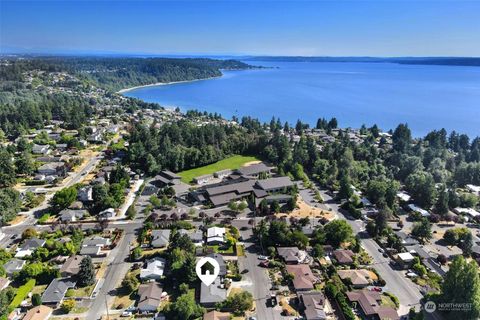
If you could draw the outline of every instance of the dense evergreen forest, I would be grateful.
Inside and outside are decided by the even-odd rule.
[[[250,68],[250,66],[234,60],[193,59],[137,58],[110,58],[46,57],[42,58],[5,60],[0,69],[0,128],[6,136],[17,136],[31,128],[42,128],[45,122],[52,119],[66,121],[66,128],[77,129],[92,115],[92,108],[103,102],[93,97],[86,98],[86,93],[93,91],[95,86],[109,91],[134,86],[160,82],[180,81],[207,78],[221,75],[221,69],[239,69]],[[158,108],[158,105],[146,103],[135,99],[121,100],[117,98],[116,103],[122,105],[126,108],[141,107]],[[66,90],[52,92],[47,89],[49,84]],[[73,75],[70,77],[63,77],[52,78],[51,73]],[[32,80],[31,76],[31,71],[37,71],[36,77]],[[114,97],[113,93],[107,93],[107,97]]]
[[[51,72],[68,72],[84,80],[90,80],[94,85],[114,91],[130,87],[155,83],[201,79],[220,76],[221,70],[246,69],[253,67],[236,60],[219,60],[200,58],[177,59],[173,58],[116,58],[94,57],[44,57],[31,59],[12,60],[11,65],[3,67],[0,73],[0,80],[13,81],[21,81],[23,72],[36,69]]]
[[[377,127],[368,128],[362,127],[361,132],[366,137],[361,144],[351,142],[347,134],[340,132],[335,142],[324,144],[322,148],[318,148],[318,141],[302,132],[309,126],[298,122],[294,129],[273,120],[270,125],[261,123],[257,120],[245,117],[235,126],[220,125],[194,126],[187,121],[164,126],[158,129],[138,125],[133,128],[130,138],[129,160],[136,168],[143,169],[150,174],[155,174],[164,168],[177,171],[212,163],[234,153],[249,153],[260,157],[278,166],[280,174],[289,174],[293,179],[308,180],[306,174],[324,186],[339,191],[340,196],[348,199],[352,195],[351,184],[364,191],[368,198],[380,208],[388,212],[395,211],[395,196],[401,185],[412,195],[416,203],[425,208],[437,208],[436,212],[443,215],[442,205],[452,208],[460,206],[476,207],[479,198],[467,193],[452,191],[467,184],[480,184],[480,137],[470,140],[468,136],[454,132],[449,134],[444,130],[433,131],[421,139],[413,139],[407,125],[401,124],[393,131],[391,146],[381,137]],[[328,131],[337,127],[336,120],[324,123],[319,121],[320,127]],[[292,131],[301,136],[300,141],[292,142],[289,137]]]

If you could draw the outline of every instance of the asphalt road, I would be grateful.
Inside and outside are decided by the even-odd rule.
[[[240,270],[248,269],[250,271],[244,275],[253,285],[250,290],[255,300],[256,308],[256,315],[257,319],[268,320],[284,320],[289,318],[287,317],[281,317],[281,309],[277,306],[276,308],[272,308],[270,304],[270,297],[272,285],[266,269],[259,267],[258,253],[253,242],[251,226],[248,226],[248,220],[238,220],[234,221],[234,225],[240,228],[239,223],[249,227],[248,230],[240,230],[240,233],[244,241],[245,251],[245,257],[239,257],[238,263],[239,263]]]
[[[420,292],[418,286],[405,277],[401,271],[393,269],[390,265],[388,259],[383,257],[379,251],[380,247],[373,239],[365,238],[362,241],[362,245],[367,252],[373,259],[373,267],[377,270],[379,274],[387,283],[385,290],[392,293],[397,296],[400,302],[400,307],[398,311],[400,316],[407,314],[410,308],[415,307],[418,311],[420,308],[420,301],[423,296]],[[363,221],[357,220],[349,220],[340,212],[338,204],[332,201],[332,198],[324,192],[321,192],[323,198],[327,206],[331,208],[337,213],[338,217],[347,221],[351,226],[356,234],[364,230]]]
[[[111,251],[107,259],[109,265],[104,276],[103,286],[98,291],[97,297],[93,301],[86,316],[86,319],[98,319],[107,313],[107,307],[112,305],[114,298],[115,290],[119,285],[128,271],[132,264],[125,261],[129,255],[130,243],[135,239],[135,230],[127,229],[124,235],[118,244],[116,248]]]

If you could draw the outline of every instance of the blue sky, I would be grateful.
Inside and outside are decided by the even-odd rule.
[[[480,1],[392,1],[388,0],[376,1],[216,1],[77,1],[0,1],[0,50],[4,52],[10,51],[38,53],[111,53],[144,54],[227,54],[333,56],[480,56]]]

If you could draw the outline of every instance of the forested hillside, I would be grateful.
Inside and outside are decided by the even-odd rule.
[[[178,59],[170,58],[115,58],[93,57],[46,57],[11,61],[11,65],[3,67],[0,73],[0,80],[15,81],[21,81],[23,72],[37,69],[50,72],[67,72],[75,75],[84,80],[91,80],[94,84],[106,89],[116,91],[129,87],[162,82],[182,81],[208,78],[222,75],[220,69],[247,69],[252,67],[239,61],[233,60],[217,60],[201,58]]]

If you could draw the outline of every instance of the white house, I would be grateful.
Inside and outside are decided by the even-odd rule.
[[[140,279],[145,280],[149,280],[153,279],[157,280],[161,279],[164,273],[166,264],[166,260],[162,258],[158,257],[157,257],[147,261],[147,263],[146,268],[141,269],[140,274]]]
[[[430,213],[428,211],[416,206],[415,204],[409,204],[408,206],[411,211],[419,213],[423,217],[429,217],[430,215]]]
[[[225,243],[225,239],[226,229],[222,227],[212,227],[207,229],[207,244],[221,244]]]

